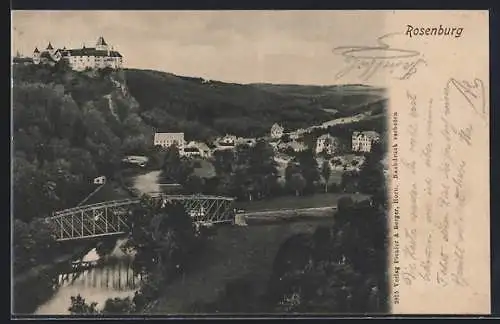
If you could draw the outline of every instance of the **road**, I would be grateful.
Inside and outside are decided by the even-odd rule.
[[[159,170],[155,170],[144,174],[138,175],[133,179],[134,184],[134,188],[142,194],[147,194],[159,192],[161,191],[159,183],[159,179],[161,171]]]

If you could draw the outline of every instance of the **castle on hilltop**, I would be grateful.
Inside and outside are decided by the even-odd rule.
[[[64,47],[61,49],[55,49],[50,42],[45,51],[40,51],[36,47],[32,55],[32,64],[49,64],[53,65],[63,59],[68,62],[72,69],[80,71],[90,68],[91,69],[101,69],[106,68],[119,69],[122,67],[123,61],[122,55],[107,44],[102,36],[98,38],[98,39],[95,47],[85,47],[74,49],[67,49]]]

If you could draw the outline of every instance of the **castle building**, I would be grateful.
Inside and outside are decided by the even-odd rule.
[[[81,71],[88,68],[93,69],[101,69],[105,68],[120,69],[123,64],[123,56],[117,51],[116,51],[107,44],[102,36],[98,38],[98,39],[95,47],[88,48],[84,46],[82,48],[72,49],[67,49],[64,47],[61,49],[55,49],[50,42],[45,50],[40,52],[38,48],[35,48],[32,57],[34,64],[50,64],[52,65],[64,58],[74,70]]]

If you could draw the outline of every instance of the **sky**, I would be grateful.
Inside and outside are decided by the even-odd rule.
[[[336,84],[335,75],[343,65],[344,58],[331,52],[334,47],[372,44],[384,31],[384,12],[368,11],[14,11],[12,15],[12,55],[18,51],[24,55],[31,55],[36,45],[40,49],[45,49],[49,41],[57,48],[77,48],[94,46],[99,36],[103,36],[107,43],[122,54],[125,67],[158,70],[180,75],[197,77],[228,82],[247,83]]]

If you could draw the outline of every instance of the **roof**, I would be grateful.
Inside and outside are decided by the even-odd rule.
[[[14,57],[13,60],[14,63],[29,63],[33,62],[32,58],[26,57]]]
[[[96,46],[107,46],[107,44],[102,36],[101,35],[98,39]]]
[[[48,59],[54,61],[55,61],[53,57],[49,52],[45,51],[41,53],[40,57],[43,58]]]
[[[149,160],[148,157],[144,156],[128,156],[123,159],[124,160],[128,161],[133,162],[131,161],[138,162],[147,162]]]
[[[51,43],[50,41],[46,49],[48,50],[52,50],[53,48],[52,44]]]
[[[353,136],[356,137],[361,136],[365,136],[371,138],[376,138],[381,136],[376,132],[374,131],[360,131],[362,132],[357,131],[355,132],[353,132]]]
[[[199,148],[192,146],[190,147],[186,147],[184,148],[184,152],[199,152],[200,150]]]
[[[295,150],[298,149],[306,148],[307,146],[304,144],[306,143],[295,141],[289,141],[291,142],[283,143],[285,142],[278,144],[278,147],[282,149],[290,147]]]
[[[63,51],[65,55],[76,56],[87,56],[106,57],[122,57],[122,55],[117,51],[98,50],[95,48],[89,48],[83,47],[85,48],[75,49],[71,49],[65,50]]]
[[[39,53],[39,51],[37,47],[35,47],[34,53]]]
[[[252,138],[239,138],[236,140],[238,144],[254,144],[256,141],[256,139]]]
[[[204,142],[199,142],[191,141],[185,146],[188,147],[194,147],[200,150],[205,151],[209,151],[210,149],[207,144],[203,143]]]
[[[155,133],[154,141],[160,140],[173,139],[180,139],[184,140],[184,133]]]

